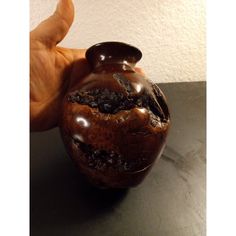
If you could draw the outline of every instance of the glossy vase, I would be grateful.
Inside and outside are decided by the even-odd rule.
[[[143,75],[136,73],[134,66],[141,59],[142,55],[140,50],[128,44],[117,42],[103,42],[95,45],[89,48],[86,53],[86,58],[92,68],[92,72],[86,77],[79,81],[72,91],[68,92],[65,97],[62,108],[62,114],[60,124],[61,133],[64,143],[69,155],[78,167],[81,173],[94,185],[101,188],[127,188],[138,185],[145,177],[161,154],[165,145],[167,135],[170,123],[169,111],[163,94],[157,85],[152,83]]]

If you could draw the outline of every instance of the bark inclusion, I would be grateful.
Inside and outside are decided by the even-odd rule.
[[[159,104],[154,93],[150,94],[147,90],[144,90],[142,94],[137,94],[129,80],[125,78],[122,74],[117,73],[112,76],[124,89],[124,93],[120,92],[112,91],[106,88],[99,88],[88,91],[78,90],[73,92],[69,94],[68,98],[68,102],[76,103],[75,102],[83,105],[87,105],[93,108],[97,108],[102,113],[116,114],[118,112],[122,110],[128,110],[132,109],[136,107],[141,108],[146,108],[149,112],[151,116],[151,119],[155,119],[165,123],[166,117]],[[152,90],[156,90],[156,86],[152,86]],[[153,124],[153,122],[150,123]]]
[[[81,90],[77,90],[70,93],[67,98],[68,102],[91,106],[91,108],[97,108],[101,113],[110,114],[115,114],[122,110],[129,110],[135,108],[146,108],[150,115],[150,125],[155,127],[168,119],[165,115],[160,105],[157,100],[158,94],[158,88],[152,85],[152,94],[145,88],[141,95],[137,93],[128,79],[120,73],[116,73],[112,76],[120,85],[123,88],[124,92],[113,91],[106,88],[98,88],[86,91]],[[82,142],[76,138],[72,138],[76,147],[82,151],[89,167],[97,170],[104,171],[107,169],[112,168],[120,172],[136,171],[145,167],[145,159],[140,157],[134,160],[128,160],[120,154],[113,151],[103,150],[97,149],[91,145]]]
[[[143,166],[145,159],[143,158],[138,158],[134,160],[128,160],[126,159],[121,155],[113,151],[101,150],[95,148],[91,145],[90,144],[86,144],[77,139],[73,138],[73,141],[77,148],[81,150],[83,152],[84,156],[85,157],[89,167],[100,171],[104,171],[107,169],[111,168],[118,171],[119,172],[129,172],[139,170],[146,166]]]

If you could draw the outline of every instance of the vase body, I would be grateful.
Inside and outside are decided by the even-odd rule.
[[[170,123],[170,119],[169,112],[165,97],[157,85],[152,83],[143,75],[135,71],[134,67],[137,61],[141,59],[142,54],[137,48],[123,43],[113,42],[105,42],[93,46],[87,50],[86,57],[93,71],[85,78],[78,80],[77,84],[65,96],[62,106],[62,113],[59,124],[62,138],[68,153],[79,169],[82,174],[94,185],[101,188],[127,188],[135,186],[142,182],[144,178],[150,170],[157,159],[159,159],[165,145]]]

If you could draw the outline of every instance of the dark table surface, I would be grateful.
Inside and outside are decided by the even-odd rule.
[[[205,236],[206,174],[206,157],[205,153],[206,139],[206,125],[205,82],[190,82],[188,83],[168,83],[159,85],[166,95],[168,100],[172,119],[172,125],[165,150],[160,161],[156,163],[151,171],[142,184],[127,191],[113,192],[95,189],[86,183],[81,177],[66,153],[57,128],[46,132],[31,134],[31,161],[30,165],[31,171],[30,183],[31,189],[31,236],[38,236],[111,236]]]

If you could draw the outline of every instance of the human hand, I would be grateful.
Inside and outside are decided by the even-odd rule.
[[[66,35],[74,19],[74,6],[72,0],[59,0],[56,10],[53,15],[38,25],[34,30],[30,32],[30,125],[31,131],[42,131],[50,129],[57,126],[62,100],[66,92],[73,86],[76,81],[85,76],[91,71],[85,57],[85,49],[73,49],[58,47],[57,45]],[[141,68],[135,68],[137,73],[144,74]]]
[[[68,88],[72,85],[73,81],[83,77],[90,72],[88,64],[85,58],[85,49],[71,49],[59,47],[57,45],[66,35],[73,21],[74,15],[74,7],[71,0],[60,0],[53,15],[38,25],[30,34],[30,125],[32,131],[43,131],[55,127],[57,124],[62,100]]]

